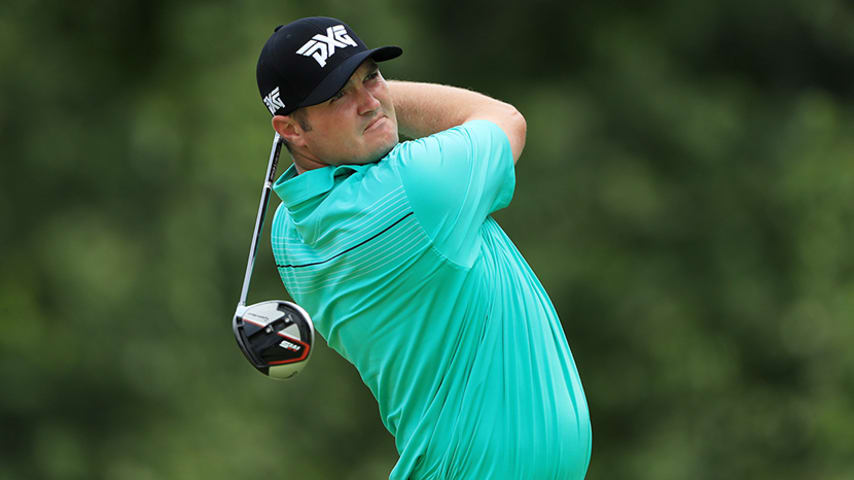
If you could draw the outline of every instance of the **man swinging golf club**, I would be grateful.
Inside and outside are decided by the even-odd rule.
[[[588,409],[578,373],[555,309],[529,266],[490,214],[510,204],[515,184],[514,166],[525,145],[526,121],[514,107],[475,92],[441,85],[384,80],[376,64],[400,56],[403,50],[393,45],[369,50],[348,25],[337,19],[313,16],[277,28],[264,46],[257,65],[258,87],[275,129],[294,161],[271,187],[282,200],[272,224],[272,243],[278,271],[291,297],[312,317],[315,327],[332,348],[354,365],[378,402],[381,419],[395,438],[400,458],[390,475],[390,479],[583,479],[590,458],[591,434]],[[398,132],[416,140],[399,143]]]

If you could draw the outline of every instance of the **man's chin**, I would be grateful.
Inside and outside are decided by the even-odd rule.
[[[397,144],[399,140],[395,139],[391,140],[381,147],[377,149],[371,154],[367,156],[360,160],[354,160],[348,163],[363,164],[373,163],[377,162],[386,156]]]

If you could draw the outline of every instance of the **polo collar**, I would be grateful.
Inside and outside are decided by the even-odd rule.
[[[335,186],[335,176],[352,173],[361,170],[365,165],[349,165],[328,166],[311,170],[298,174],[293,163],[277,180],[272,187],[288,210],[293,211],[306,201],[326,193]]]

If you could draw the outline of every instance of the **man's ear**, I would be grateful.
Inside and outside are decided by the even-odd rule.
[[[304,131],[297,120],[290,115],[275,115],[272,119],[272,125],[274,130],[290,145],[299,147],[304,146],[305,142],[304,135]]]

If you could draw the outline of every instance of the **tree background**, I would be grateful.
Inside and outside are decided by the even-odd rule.
[[[392,438],[383,428],[373,399],[351,366],[322,344],[305,372],[289,383],[266,380],[249,366],[236,348],[229,325],[239,293],[272,132],[253,77],[258,53],[275,26],[309,14],[343,18],[370,45],[399,44],[406,54],[382,66],[386,77],[453,84],[480,91],[516,105],[528,120],[528,143],[518,166],[514,203],[496,216],[542,280],[563,321],[588,397],[595,436],[589,479],[854,479],[854,108],[854,6],[841,0],[588,2],[581,4],[540,0],[521,2],[380,0],[295,2],[163,0],[57,2],[14,0],[0,4],[0,249],[0,307],[4,328],[0,340],[0,479],[83,479],[386,478],[397,458]],[[275,272],[266,235],[250,291],[250,302],[287,297]]]

